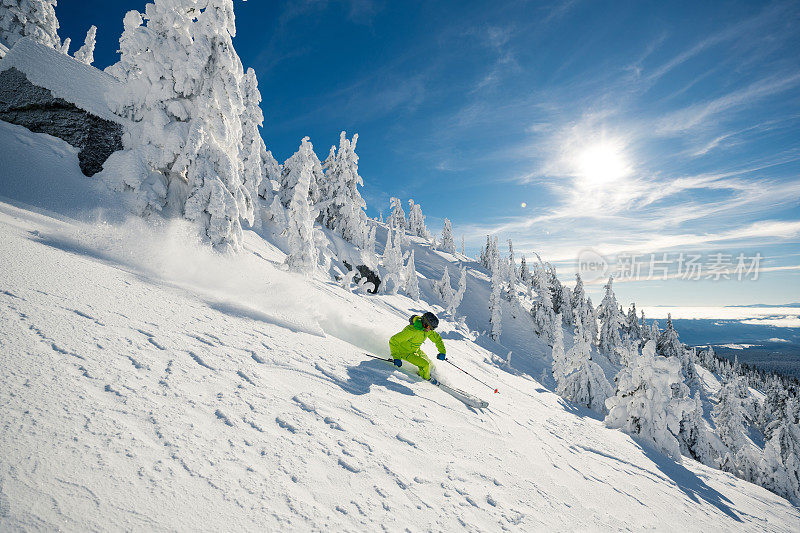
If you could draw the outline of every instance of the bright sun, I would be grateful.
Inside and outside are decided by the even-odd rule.
[[[577,171],[584,184],[590,186],[596,186],[615,181],[627,175],[630,169],[620,148],[612,144],[604,143],[591,146],[581,152],[577,159]]]

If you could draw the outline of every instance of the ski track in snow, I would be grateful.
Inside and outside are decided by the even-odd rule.
[[[418,304],[404,297],[360,298],[320,281],[307,281],[325,338],[312,327],[295,329],[209,305],[202,295],[137,274],[86,254],[67,252],[30,235],[31,228],[46,236],[54,223],[0,203],[0,253],[4,259],[0,281],[0,530],[32,529],[245,530],[495,531],[644,529],[702,531],[792,531],[800,521],[798,509],[765,490],[686,459],[680,466],[603,425],[592,413],[571,406],[536,383],[536,355],[529,364],[518,355],[508,371],[490,363],[494,356],[452,328],[447,353],[479,378],[500,385],[497,396],[442,364],[436,370],[456,387],[474,391],[491,402],[486,410],[473,410],[438,389],[361,355],[365,349],[378,351]],[[416,255],[419,268],[436,268],[437,254],[424,250]],[[264,277],[277,272],[264,260]]]

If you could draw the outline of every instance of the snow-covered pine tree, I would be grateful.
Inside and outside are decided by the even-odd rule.
[[[641,310],[641,318],[639,323],[642,343],[646,343],[649,340],[658,340],[652,338],[651,334],[651,330],[649,326],[648,326],[646,322],[644,310]]]
[[[527,285],[531,279],[531,275],[528,267],[526,261],[526,257],[523,255],[521,259],[519,274],[520,279],[523,283]]]
[[[575,287],[572,293],[572,305],[575,325],[577,330],[578,323],[580,323],[582,333],[590,344],[594,342],[594,338],[593,333],[596,328],[596,322],[594,316],[594,312],[591,306],[591,302],[586,296],[583,282],[579,273],[576,273],[576,282]]]
[[[267,178],[267,166],[272,155],[268,152],[259,131],[264,119],[260,106],[261,96],[255,71],[250,67],[246,73],[242,84],[244,109],[241,119],[242,125],[242,147],[241,154],[244,183],[241,193],[245,195],[245,208],[240,215],[252,227],[260,226],[261,220],[260,209],[256,209],[256,202],[261,194],[267,195],[267,189],[272,200],[272,183],[262,184]]]
[[[316,214],[309,202],[309,190],[312,178],[312,162],[306,158],[307,165],[300,169],[298,180],[294,187],[294,193],[288,209],[288,244],[289,252],[285,260],[291,270],[309,275],[315,267],[317,260],[317,251],[314,240],[314,221]]]
[[[177,213],[196,223],[205,237],[217,249],[239,249],[241,241],[240,213],[246,210],[240,153],[242,134],[241,118],[244,108],[242,94],[243,68],[232,42],[235,30],[232,0],[205,0],[202,5],[195,0],[157,0],[146,5],[144,17],[134,10],[126,14],[120,44],[120,61],[106,70],[124,82],[124,90],[109,97],[114,111],[132,120],[133,126],[123,140],[126,150],[112,155],[105,167],[126,169],[125,173],[109,172],[103,177],[113,189],[134,191],[130,207],[135,213],[144,214],[166,208],[169,213]]]
[[[579,325],[575,336],[573,345],[566,354],[563,370],[563,375],[555,377],[557,385],[556,390],[557,394],[573,402],[589,408],[601,414],[606,412],[605,400],[614,394],[614,390],[608,382],[600,366],[591,359],[591,347],[580,330],[583,327]],[[553,320],[552,331],[561,330],[561,321]]]
[[[441,250],[448,253],[455,254],[455,244],[453,235],[452,230],[452,226],[451,221],[447,218],[445,218],[442,233],[442,239],[440,247]]]
[[[600,327],[598,347],[602,353],[604,353],[614,362],[618,362],[618,357],[617,350],[621,345],[620,328],[624,322],[624,318],[619,311],[619,307],[612,288],[613,277],[610,277],[605,287],[605,295],[600,305],[597,310],[597,315],[600,322]]]
[[[397,228],[406,228],[406,216],[400,199],[395,197],[390,197],[390,216],[388,222],[389,226]]]
[[[450,301],[450,305],[447,307],[446,311],[450,316],[454,316],[456,310],[462,302],[466,289],[466,267],[462,266],[460,270],[460,276],[459,280],[458,287]]]
[[[562,302],[561,313],[563,321],[563,325],[567,327],[574,327],[575,323],[575,318],[572,306],[572,290],[566,285],[562,285],[562,293],[561,300]]]
[[[0,0],[0,41],[4,42],[9,48],[13,47],[20,38],[29,37],[45,45],[58,50],[62,50],[62,44],[57,32],[59,25],[55,12],[56,0]]]
[[[278,194],[284,207],[288,207],[294,196],[294,190],[304,168],[310,170],[312,176],[309,188],[309,202],[318,209],[326,207],[319,203],[319,191],[312,195],[312,190],[318,183],[325,182],[331,179],[329,175],[325,175],[321,163],[314,150],[309,137],[304,137],[297,152],[284,162],[279,180]]]
[[[553,341],[551,354],[552,360],[552,374],[557,385],[563,382],[566,372],[566,355],[564,345],[563,330],[561,326],[561,318],[559,314],[553,325],[553,330],[551,334]]]
[[[771,423],[770,436],[765,445],[763,457],[760,467],[761,475],[761,484],[770,490],[790,499],[795,504],[800,503],[800,421],[797,417],[797,398],[789,398],[786,402],[782,416],[776,416],[775,421]]]
[[[655,343],[651,340],[643,347],[641,356],[635,358],[631,365],[623,368],[616,377],[617,393],[606,401],[608,412],[604,423],[609,427],[619,429],[662,451],[679,463],[681,459],[680,444],[676,437],[680,430],[680,421],[685,410],[689,407],[685,399],[673,398],[673,385],[679,385],[682,381],[679,361],[675,358],[655,358]]]
[[[382,285],[384,292],[391,294],[396,294],[402,285],[403,275],[403,259],[400,244],[401,237],[398,229],[396,233],[394,228],[390,226],[387,232],[387,239],[382,258],[383,264],[385,270],[384,279]]]
[[[638,342],[642,338],[640,325],[639,326],[635,303],[631,303],[631,306],[627,315],[625,327],[625,331],[630,338]]]
[[[421,205],[415,204],[413,199],[409,199],[409,205],[408,228],[410,234],[430,240],[432,236],[425,225],[425,217],[422,213]]]
[[[556,269],[552,264],[548,263],[546,265],[546,271],[548,279],[548,283],[551,295],[551,300],[553,305],[553,309],[556,314],[563,313],[564,302],[562,301],[563,295],[563,290],[562,285],[557,276]]]
[[[465,251],[465,237],[462,233],[461,242],[461,254],[462,256],[466,256]]]
[[[515,259],[512,240],[508,239],[509,254],[507,264],[508,262],[508,283],[515,293],[514,285],[518,282],[519,278],[519,274]]]
[[[449,273],[447,265],[445,268],[442,277],[439,281],[435,281],[433,285],[433,289],[441,300],[444,308],[448,308],[450,306],[455,293],[451,286]]]
[[[639,346],[637,342],[630,339],[625,339],[621,348],[619,351],[619,361],[622,366],[630,366],[634,360],[639,356]]]
[[[375,254],[376,234],[377,226],[373,221],[370,226],[370,229],[368,233],[367,242],[364,250],[367,254],[371,255]]]
[[[744,402],[749,394],[743,377],[732,376],[719,390],[719,400],[712,412],[713,419],[716,426],[716,433],[729,451],[722,459],[720,468],[746,480],[753,481],[753,476],[756,471],[756,457],[757,451],[747,435]]]
[[[767,388],[764,400],[759,410],[759,426],[768,441],[771,437],[771,428],[774,427],[774,422],[782,419],[785,415],[785,408],[789,396],[787,391],[774,374]],[[710,346],[709,349],[714,350]]]
[[[592,302],[591,297],[586,297],[586,314],[585,318],[586,322],[586,334],[590,340],[591,343],[595,343],[598,338],[598,333],[597,316]]]
[[[700,386],[700,380],[695,367],[696,356],[694,349],[688,349],[680,342],[678,334],[673,325],[671,318],[671,314],[668,314],[667,328],[657,337],[657,354],[668,357],[676,357],[681,361],[682,369],[686,383],[693,392],[699,390]]]
[[[549,278],[541,261],[540,261],[535,263],[532,274],[533,280],[532,285],[537,294],[537,298],[532,307],[531,314],[533,318],[535,331],[539,335],[550,341],[549,335],[551,334],[555,317],[551,297],[551,293],[549,285]]]
[[[502,282],[498,259],[497,255],[491,255],[491,260],[493,261],[491,271],[491,289],[489,301],[489,305],[491,337],[495,341],[499,340],[502,330],[501,288]]]
[[[94,60],[93,56],[95,47],[97,26],[92,25],[87,32],[84,44],[80,49],[75,52],[74,58],[88,65],[92,64]]]
[[[488,270],[491,269],[491,262],[489,261],[490,239],[489,235],[487,235],[486,245],[483,247],[481,249],[479,261],[481,266]]]
[[[282,165],[277,162],[271,151],[267,150],[264,163],[265,175],[261,182],[258,191],[259,197],[263,200],[265,205],[270,205],[273,199],[276,195],[275,190],[279,185],[280,178],[282,171]]]
[[[412,248],[406,267],[406,282],[405,293],[411,298],[416,301],[420,301],[420,292],[417,274],[415,266],[415,258],[414,251]]]
[[[715,469],[719,463],[718,453],[712,445],[710,440],[709,433],[704,417],[704,411],[699,392],[695,392],[694,396],[691,400],[692,404],[686,403],[684,411],[679,423],[679,431],[676,436],[679,442],[682,455],[688,456]]]
[[[320,188],[320,222],[327,227],[335,231],[347,241],[363,249],[366,243],[368,227],[365,209],[366,205],[357,187],[363,186],[363,179],[358,173],[358,156],[355,151],[358,138],[358,134],[354,134],[352,141],[347,139],[346,132],[342,131],[340,135],[340,143],[333,162],[325,174],[324,180]]]
[[[657,354],[667,357],[680,357],[684,349],[684,345],[680,342],[678,334],[673,325],[671,318],[671,314],[668,314],[667,327],[660,335],[657,340]]]

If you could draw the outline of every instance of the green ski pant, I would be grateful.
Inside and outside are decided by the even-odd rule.
[[[432,368],[432,363],[426,354],[419,348],[415,353],[409,354],[393,354],[393,357],[398,358],[411,363],[419,368],[418,375],[424,379],[429,381]]]

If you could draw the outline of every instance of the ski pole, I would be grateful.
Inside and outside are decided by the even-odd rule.
[[[391,358],[385,358],[376,356],[368,353],[364,353],[364,355],[366,355],[372,358],[374,358],[380,360],[390,362],[392,362],[395,361]]]
[[[499,392],[497,388],[495,388],[481,380],[477,378],[453,363],[448,359],[443,359],[459,370],[463,372],[477,381],[485,385],[490,388],[494,389],[494,393],[498,393]]]

